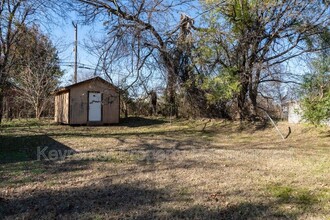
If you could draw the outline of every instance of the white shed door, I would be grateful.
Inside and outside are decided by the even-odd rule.
[[[98,122],[96,121],[101,121],[101,93],[94,93],[90,92],[89,95],[89,121],[93,121]]]

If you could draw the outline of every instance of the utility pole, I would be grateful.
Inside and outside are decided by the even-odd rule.
[[[77,78],[78,64],[78,60],[77,62],[78,56],[78,27],[77,23],[72,22],[72,24],[75,30],[75,39],[74,48],[75,46],[74,50],[75,54],[74,69],[74,83],[77,83]]]

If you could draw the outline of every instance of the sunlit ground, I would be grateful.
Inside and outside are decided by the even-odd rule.
[[[330,219],[330,132],[326,129],[317,129],[303,125],[291,125],[292,133],[284,142],[274,128],[217,120],[178,120],[171,123],[164,119],[129,118],[119,126],[101,127],[75,127],[54,125],[49,121],[20,120],[4,123],[1,128],[0,139],[0,218],[18,219],[153,219],[321,219]],[[285,135],[288,131],[288,123],[280,122],[278,127]]]

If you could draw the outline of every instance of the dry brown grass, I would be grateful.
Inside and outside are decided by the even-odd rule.
[[[51,219],[187,219],[330,219],[330,213],[330,132],[326,129],[321,129],[300,125],[291,125],[292,133],[284,142],[272,127],[258,129],[253,125],[213,120],[203,129],[206,121],[176,121],[171,124],[166,121],[134,118],[120,126],[100,127],[80,127],[58,126],[47,123],[39,124],[18,122],[5,125],[1,128],[0,139],[0,218]],[[48,161],[35,161],[38,146],[61,151],[72,149],[76,152],[64,160]],[[279,123],[280,128],[285,134],[288,125],[284,123]]]

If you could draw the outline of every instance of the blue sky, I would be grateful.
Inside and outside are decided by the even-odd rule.
[[[75,23],[78,19],[73,13],[69,19],[68,17],[65,21],[61,18],[58,18],[58,23],[51,26],[43,29],[46,31],[50,37],[53,43],[57,48],[59,53],[59,57],[61,62],[61,66],[65,73],[62,80],[62,85],[70,84],[73,77],[73,67],[67,66],[68,63],[74,63],[74,28],[72,24],[73,20]],[[96,38],[101,37],[98,32],[102,27],[94,25],[85,26],[87,25],[78,24],[78,63],[84,64],[88,66],[95,67],[97,62],[97,58],[87,51],[84,45],[86,42],[90,41],[90,37],[92,33]],[[83,69],[79,69],[77,72],[83,74],[79,76],[80,79],[92,74],[92,70]]]
[[[45,32],[47,32],[55,46],[56,46],[59,52],[59,58],[62,63],[61,67],[65,72],[64,77],[63,75],[61,86],[64,86],[72,83],[74,68],[73,66],[68,66],[65,64],[74,62],[74,28],[72,24],[73,20],[75,22],[80,19],[73,13],[71,13],[71,17],[64,20],[62,18],[58,18],[58,20],[56,24],[51,25],[51,27],[43,28]],[[85,43],[89,43],[91,36],[95,39],[96,38],[102,38],[104,35],[102,22],[101,22],[90,25],[86,25],[78,24],[78,63],[90,66],[95,68],[98,61],[98,57],[94,56],[86,50]],[[85,79],[89,77],[93,76],[94,71],[80,68],[78,71],[78,81]],[[115,72],[111,74],[115,84],[118,84],[123,75],[125,75],[123,68],[121,73]],[[133,76],[132,79],[128,79],[128,83],[135,80]],[[156,74],[153,81],[157,80],[158,75]],[[178,19],[180,14],[178,11]],[[156,87],[160,85],[154,85]]]
[[[77,21],[78,17],[73,13],[71,13],[71,17],[64,20],[61,18],[58,19],[58,23],[47,29],[48,34],[53,42],[57,47],[59,51],[59,55],[61,62],[70,63],[74,63],[74,28],[72,24],[73,21]],[[78,26],[78,62],[95,68],[98,60],[96,56],[91,55],[91,53],[87,51],[84,45],[85,43],[90,41],[90,37],[97,38],[101,38],[103,34],[101,33],[103,27],[101,21],[99,24],[95,24],[87,26],[80,24]],[[65,74],[62,80],[62,85],[72,84],[73,72],[73,65],[71,68],[63,63],[62,68],[65,72]],[[301,74],[307,69],[303,65],[290,61],[287,67],[297,74]],[[92,76],[94,71],[85,69],[78,69],[78,80],[86,79],[88,76]],[[179,20],[179,16],[184,9],[180,9],[177,13]],[[113,78],[116,79],[120,77],[113,73]],[[194,14],[192,9],[190,12]],[[193,16],[189,12],[188,15]]]
[[[43,28],[45,32],[47,32],[55,46],[56,46],[59,52],[59,57],[62,64],[61,65],[62,70],[65,72],[62,78],[61,86],[65,86],[73,83],[74,66],[67,66],[67,63],[74,63],[74,35],[75,37],[74,28],[71,22],[75,22],[79,19],[75,14],[71,14],[71,18],[66,19],[64,22],[60,17],[57,24],[51,25],[51,27]],[[95,68],[97,64],[98,60],[97,56],[93,55],[86,49],[85,44],[91,43],[91,35],[93,39],[100,38],[104,37],[103,27],[102,22],[89,25],[78,24],[78,63],[86,65],[89,67]],[[79,68],[78,71],[78,81],[80,81],[92,77],[94,73],[94,70]],[[114,80],[114,84],[120,84],[120,80],[125,74],[123,68],[121,73],[115,72],[111,73]],[[128,83],[135,80],[134,76],[132,79],[128,79]]]
[[[52,41],[56,46],[58,48],[60,60],[63,62],[74,62],[74,28],[71,22],[79,20],[79,18],[74,12],[70,13],[70,17],[65,20],[59,17],[57,23],[50,28],[44,28],[49,35]],[[93,36],[93,38],[100,38],[104,36],[104,32],[101,34],[103,26],[102,22],[91,25],[85,26],[81,24],[78,27],[78,61],[79,63],[94,67],[97,65],[98,58],[92,55],[86,49],[84,45],[85,43],[90,41],[90,36]],[[64,85],[72,83],[73,73],[73,67],[69,67],[63,64],[62,68],[65,72],[63,79],[62,85]],[[186,10],[188,8],[178,7],[175,13],[179,22],[181,13],[188,12],[187,14],[191,16],[198,16],[195,14],[196,10]],[[91,76],[94,72],[92,70],[80,69],[78,71],[78,79],[85,79],[87,75]],[[114,79],[120,78],[120,76],[116,76],[116,73],[112,73],[114,74]]]

